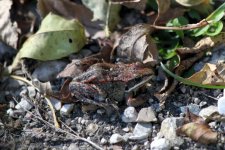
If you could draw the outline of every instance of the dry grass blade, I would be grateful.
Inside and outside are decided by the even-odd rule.
[[[45,96],[45,101],[46,99],[47,103],[49,106],[52,112],[53,118],[54,123],[56,128],[60,128],[60,126],[57,120],[55,113],[55,111],[49,99]],[[24,82],[31,86],[33,86],[36,90],[40,92],[40,90],[32,84],[32,82],[27,80],[27,79],[24,78],[19,76],[11,75],[10,77],[16,80],[19,80]]]

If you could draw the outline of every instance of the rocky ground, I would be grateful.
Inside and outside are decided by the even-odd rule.
[[[103,149],[118,150],[122,149],[127,150],[138,150],[143,149],[147,150],[188,149],[211,149],[225,149],[224,141],[218,141],[217,144],[202,144],[184,136],[178,136],[176,132],[177,128],[182,126],[187,109],[192,113],[206,118],[218,110],[217,99],[223,97],[223,90],[208,90],[185,85],[180,83],[168,98],[162,107],[159,102],[154,96],[154,92],[158,91],[163,84],[163,80],[155,75],[146,86],[145,97],[141,99],[142,103],[138,106],[128,106],[125,101],[120,103],[118,111],[112,111],[91,105],[85,105],[79,102],[66,104],[59,101],[53,98],[50,99],[55,110],[56,117],[61,128],[57,128],[54,124],[52,111],[49,107],[44,95],[39,92],[32,86],[28,85],[21,81],[15,80],[11,78],[2,78],[0,92],[0,149],[9,150],[14,149],[23,150],[27,149],[32,150],[36,149],[73,150],[82,150]],[[78,59],[90,56],[99,52],[100,48],[96,41],[82,48],[80,53],[71,55],[65,59],[39,63],[33,70],[31,74],[32,78],[37,78],[41,81],[48,81],[58,74],[69,62],[69,60]],[[124,9],[121,13],[122,20],[118,26],[119,29],[147,21],[148,19],[141,14],[140,11]],[[219,59],[224,59],[224,49],[223,45],[218,51],[200,61],[194,68],[198,68],[207,62],[214,62]],[[209,124],[211,129],[216,132],[224,133],[225,129],[225,124],[220,121],[214,121]],[[63,84],[57,80],[51,84],[56,86]],[[16,54],[11,54],[10,59]]]
[[[52,114],[46,102],[36,90],[32,86],[28,86],[21,82],[9,79],[7,83],[11,88],[5,91],[1,91],[1,134],[1,149],[70,149],[96,149],[88,143],[77,137],[82,137],[105,149],[133,149],[131,150],[145,149],[224,149],[224,144],[220,143],[213,145],[206,145],[195,142],[189,138],[176,135],[176,129],[182,125],[187,106],[192,113],[202,116],[208,116],[213,112],[217,111],[217,100],[215,99],[223,96],[223,90],[207,90],[180,84],[167,100],[164,106],[160,107],[157,99],[151,95],[145,103],[138,107],[127,106],[126,104],[122,104],[119,110],[119,114],[115,113],[108,114],[104,108],[86,112],[92,109],[92,106],[83,106],[79,103],[71,104],[64,104],[54,99],[51,100],[56,110],[56,115],[62,126],[62,131],[57,129],[53,126]],[[224,132],[224,124],[220,122],[210,122],[210,127],[214,130],[220,132]],[[152,93],[151,88],[157,85],[152,84],[147,91]],[[43,120],[47,120],[50,124],[47,123]],[[34,100],[39,99],[39,101]]]

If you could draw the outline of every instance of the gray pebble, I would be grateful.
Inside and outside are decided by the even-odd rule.
[[[102,138],[100,142],[102,145],[107,144],[107,140],[104,138]]]

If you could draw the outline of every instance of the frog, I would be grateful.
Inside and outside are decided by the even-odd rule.
[[[126,97],[126,96],[135,91],[141,87],[150,80],[154,72],[151,68],[145,66],[141,63],[122,64],[100,63],[96,63],[88,68],[86,71],[77,77],[73,78],[69,85],[69,90],[71,94],[72,99],[77,100],[81,102],[86,103],[97,105],[103,107],[111,105],[115,106],[118,103],[123,101]]]

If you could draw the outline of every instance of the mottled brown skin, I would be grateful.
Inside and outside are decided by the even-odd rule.
[[[90,103],[98,105],[100,103],[107,103],[107,100],[120,102],[124,99],[125,91],[128,90],[135,85],[139,83],[146,77],[148,77],[153,74],[153,71],[149,68],[145,67],[141,64],[139,63],[127,64],[114,64],[102,63],[98,63],[93,65],[92,65],[86,72],[79,76],[75,78],[70,82],[69,87],[71,93],[73,98],[82,102],[86,103]]]

